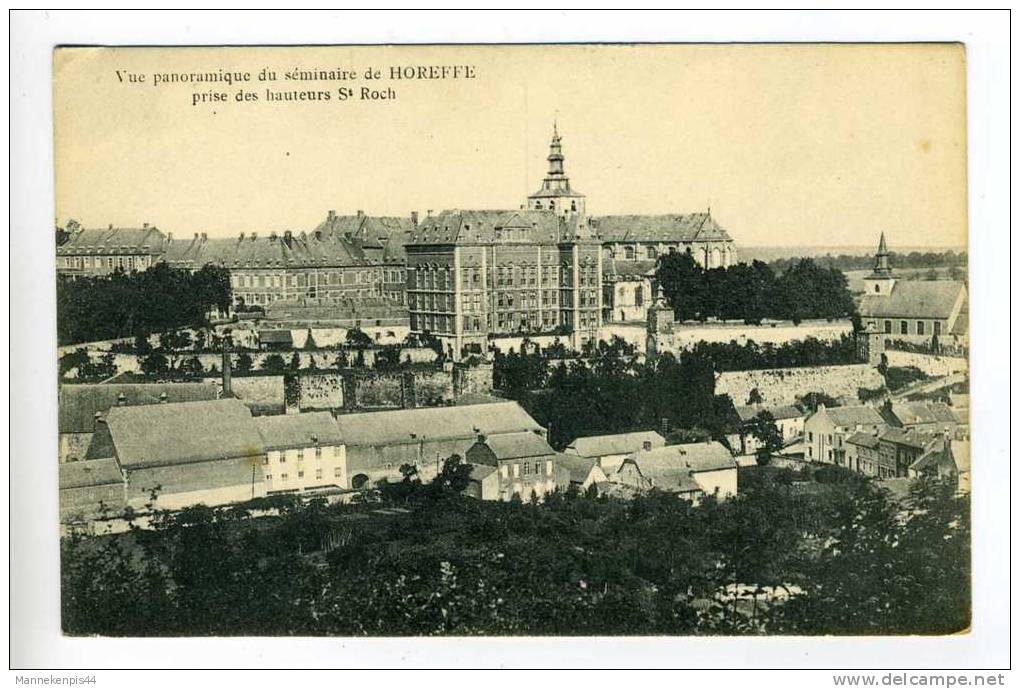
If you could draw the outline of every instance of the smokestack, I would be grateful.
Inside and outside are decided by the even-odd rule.
[[[336,217],[336,211],[334,210],[329,210],[328,213],[328,220],[334,220]]]
[[[224,343],[222,354],[222,383],[223,387],[222,398],[228,398],[233,397],[231,385],[231,363],[230,348],[229,344]]]
[[[358,218],[362,218],[364,215],[364,211],[359,209],[359,210],[356,211],[356,214]]]

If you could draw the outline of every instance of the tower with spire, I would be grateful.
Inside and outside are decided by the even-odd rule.
[[[583,221],[585,214],[585,196],[571,188],[570,178],[565,174],[561,140],[555,120],[548,158],[549,167],[540,189],[527,198],[526,209],[550,211],[559,216],[576,216],[577,221]]]
[[[882,231],[875,259],[875,264],[872,273],[865,278],[864,283],[867,294],[886,296],[890,294],[896,281],[889,264],[889,255],[884,234]]]

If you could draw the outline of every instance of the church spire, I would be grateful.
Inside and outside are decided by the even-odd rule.
[[[525,207],[532,210],[545,210],[552,211],[559,215],[570,215],[581,221],[585,216],[584,195],[572,189],[569,177],[565,173],[561,139],[558,129],[558,122],[554,119],[552,136],[547,157],[548,170],[539,190],[529,196]]]
[[[891,276],[891,270],[889,264],[889,254],[887,247],[884,231],[880,235],[878,250],[875,256],[875,265],[873,275],[879,277],[886,277]]]
[[[548,179],[561,178],[566,182],[565,188],[569,189],[569,180],[565,175],[563,163],[564,159],[561,147],[561,139],[558,133],[556,122],[554,120],[554,129],[552,139],[550,145],[550,152],[547,159],[549,163]]]

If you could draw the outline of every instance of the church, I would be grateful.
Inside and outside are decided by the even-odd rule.
[[[897,278],[889,262],[890,257],[885,237],[882,233],[875,259],[874,270],[864,279],[865,291],[859,306],[862,323],[866,328],[884,334],[887,338],[918,344],[929,344],[935,339],[941,345],[949,344],[966,346],[968,325],[968,295],[965,283],[951,280],[911,280]]]

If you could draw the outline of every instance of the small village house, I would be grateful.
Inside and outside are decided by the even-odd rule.
[[[645,451],[664,446],[666,442],[662,435],[654,431],[640,431],[628,433],[581,437],[574,440],[564,450],[564,454],[594,460],[607,476],[612,475],[620,466],[626,457],[638,451]]]
[[[849,436],[860,431],[876,433],[886,425],[882,417],[874,408],[866,406],[851,406],[827,408],[824,404],[820,404],[815,413],[809,416],[805,422],[804,429],[807,454],[805,458],[809,461],[847,466],[845,441]]]
[[[332,416],[327,412],[312,412],[300,414],[255,417],[254,421],[266,450],[262,461],[266,493],[295,492],[332,487],[337,488],[347,486],[346,454],[340,430]]]
[[[945,438],[942,443],[935,444],[910,466],[909,471],[910,477],[917,478],[922,476],[941,479],[955,479],[957,483],[957,488],[960,493],[970,493],[970,442]]]
[[[567,478],[569,485],[575,487],[582,492],[594,485],[598,488],[602,488],[609,483],[609,478],[596,459],[563,453],[558,455],[556,463],[566,471]]]
[[[556,489],[556,453],[541,434],[533,431],[521,431],[488,436],[480,435],[475,443],[467,450],[466,459],[470,465],[495,469],[496,480],[481,484],[483,491],[478,497],[489,500],[494,499],[509,500],[515,495],[524,501],[534,497],[540,498]]]
[[[737,494],[737,465],[730,452],[719,442],[706,442],[667,446],[634,453],[626,459],[617,472],[615,480],[639,489],[647,490],[652,488],[677,494],[681,497],[697,502],[702,495],[712,495],[722,500]]]
[[[768,412],[772,417],[780,433],[784,445],[791,443],[804,434],[805,415],[800,409],[791,405],[738,405],[735,409],[740,422],[739,445],[741,454],[747,455],[755,453],[760,445],[760,441],[752,435],[749,429],[762,412]]]

